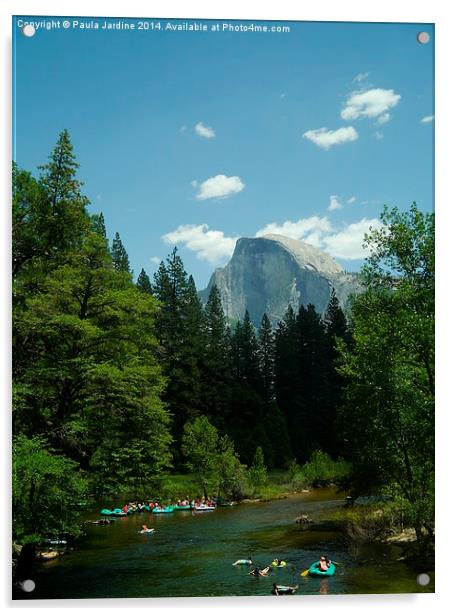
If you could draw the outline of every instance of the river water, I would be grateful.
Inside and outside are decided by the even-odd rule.
[[[36,590],[27,599],[206,596],[269,595],[273,584],[299,584],[298,594],[384,593],[434,592],[433,574],[429,585],[423,587],[418,585],[415,571],[397,559],[401,554],[398,547],[386,545],[349,545],[339,533],[305,530],[295,523],[295,518],[304,512],[317,521],[325,512],[342,506],[344,501],[331,489],[318,489],[309,493],[266,503],[250,503],[228,508],[220,508],[211,513],[176,512],[159,516],[143,513],[117,519],[110,526],[86,525],[86,535],[61,558],[38,566],[36,573]],[[341,564],[333,578],[300,577],[300,572],[318,559],[322,553]],[[288,562],[287,568],[272,570],[267,578],[248,576],[249,567],[231,565],[235,560],[250,556],[257,565],[264,567],[277,557]],[[152,535],[141,535],[138,531],[143,523],[157,530]],[[97,509],[87,513],[87,520],[99,517]],[[117,503],[104,503],[113,506]]]

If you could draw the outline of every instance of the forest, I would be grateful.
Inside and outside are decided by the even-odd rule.
[[[37,177],[13,163],[13,388],[12,411],[13,451],[13,539],[23,544],[37,542],[44,536],[75,535],[81,532],[71,508],[74,504],[120,493],[140,498],[159,491],[164,475],[189,472],[199,475],[200,491],[239,499],[246,479],[256,486],[265,481],[266,469],[294,469],[319,459],[349,464],[344,486],[354,495],[384,492],[397,500],[418,537],[434,538],[434,215],[421,212],[414,203],[407,212],[384,207],[381,226],[363,238],[370,254],[361,272],[363,292],[352,298],[345,315],[333,291],[326,314],[318,315],[313,306],[289,307],[282,321],[273,329],[265,313],[256,331],[247,312],[239,323],[226,321],[218,289],[213,285],[206,306],[200,301],[193,277],[186,270],[176,246],[151,279],[144,268],[135,278],[119,232],[109,241],[102,213],[90,215],[69,133],[64,129]]]

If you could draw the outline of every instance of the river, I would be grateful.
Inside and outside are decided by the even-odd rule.
[[[228,508],[220,508],[211,513],[176,512],[159,516],[143,513],[117,519],[110,526],[86,525],[86,534],[59,559],[37,566],[35,591],[25,598],[45,599],[56,598],[91,598],[256,595],[270,595],[273,584],[299,584],[298,594],[384,593],[434,592],[433,574],[429,585],[423,587],[418,585],[415,572],[405,563],[397,560],[401,553],[398,547],[387,545],[349,545],[339,533],[306,530],[295,523],[295,518],[304,512],[316,521],[325,511],[342,506],[343,502],[333,489],[317,489],[309,493],[266,503],[250,503]],[[341,564],[334,577],[321,579],[300,576],[300,572],[324,554]],[[249,567],[231,565],[235,559],[250,557],[263,568],[277,557],[289,562],[286,568],[272,570],[267,578],[258,578],[248,575]],[[156,530],[154,534],[142,535],[138,532],[143,522]],[[98,509],[87,512],[87,519],[99,518]],[[111,507],[117,503],[104,503]]]

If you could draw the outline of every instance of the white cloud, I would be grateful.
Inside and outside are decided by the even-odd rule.
[[[380,131],[375,131],[374,135],[377,140],[382,140],[384,137],[383,133],[379,132]]]
[[[352,223],[339,230],[333,228],[328,217],[313,216],[308,218],[295,221],[286,221],[280,225],[274,222],[267,225],[256,233],[256,237],[271,234],[280,234],[298,240],[302,240],[327,252],[334,257],[345,259],[363,259],[369,254],[363,247],[363,237],[371,226],[375,228],[382,225],[377,218],[370,219],[364,218],[356,223]]]
[[[154,257],[150,257],[150,261],[154,264],[159,265],[162,260],[161,258],[157,256],[152,256]]]
[[[328,211],[332,211],[337,210],[342,208],[342,204],[340,203],[339,198],[337,195],[331,195],[330,198],[330,202],[328,207]]]
[[[384,123],[390,119],[390,115],[388,114],[388,110],[394,107],[399,103],[401,96],[395,93],[393,89],[374,88],[364,91],[357,91],[350,94],[345,106],[341,112],[341,117],[345,120],[354,120],[361,117],[378,118],[378,122]]]
[[[246,186],[238,176],[234,176],[228,177],[222,174],[221,174],[206,180],[199,185],[199,191],[196,197],[199,200],[205,200],[215,198],[224,198],[242,191]],[[192,182],[192,186],[198,186]]]
[[[327,217],[321,218],[317,216],[313,216],[308,218],[298,220],[294,222],[290,221],[286,221],[281,224],[274,222],[268,224],[264,227],[256,232],[256,237],[260,237],[264,235],[273,234],[278,234],[295,239],[306,239],[307,234],[318,232],[326,232],[330,231],[331,227],[330,223]]]
[[[211,127],[205,126],[202,122],[198,122],[195,126],[195,132],[201,137],[208,139],[214,138],[216,136],[215,132]]]
[[[353,80],[353,82],[360,82],[367,78],[369,74],[368,72],[363,72],[365,73],[360,73],[355,76]]]
[[[352,204],[356,201],[356,197],[355,196],[351,196],[347,201],[348,204]]]
[[[422,123],[429,123],[433,122],[433,121],[435,117],[434,115],[424,116],[420,121]]]
[[[192,251],[194,251],[199,259],[204,260],[212,264],[218,264],[233,253],[237,237],[226,237],[222,231],[214,230],[210,230],[207,224],[195,225],[188,224],[179,226],[174,230],[162,236],[163,241],[168,244],[177,245],[182,245]]]
[[[387,112],[377,118],[377,124],[381,125],[387,123],[390,119],[391,117],[389,113]]]
[[[332,146],[358,139],[358,132],[351,126],[343,127],[336,130],[327,130],[327,128],[322,128],[306,131],[303,135],[303,137],[313,142],[318,146],[327,150]]]
[[[363,248],[363,240],[364,234],[368,232],[371,227],[376,228],[381,226],[381,222],[377,218],[371,219],[364,218],[356,223],[351,223],[341,231],[327,235],[323,237],[323,248],[334,257],[345,259],[361,259],[366,257],[369,253],[368,249]]]

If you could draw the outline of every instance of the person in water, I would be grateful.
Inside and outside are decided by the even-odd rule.
[[[324,572],[328,570],[330,566],[331,562],[326,556],[321,556],[318,565],[317,563],[317,567],[319,570]]]
[[[253,564],[251,556],[249,556],[248,560],[244,559],[240,559],[233,563],[233,566],[238,565],[244,564],[248,565],[252,565]]]
[[[269,566],[261,570],[259,567],[255,567],[250,573],[250,575],[257,576],[255,577],[262,576],[264,577],[267,576],[270,568]]]

